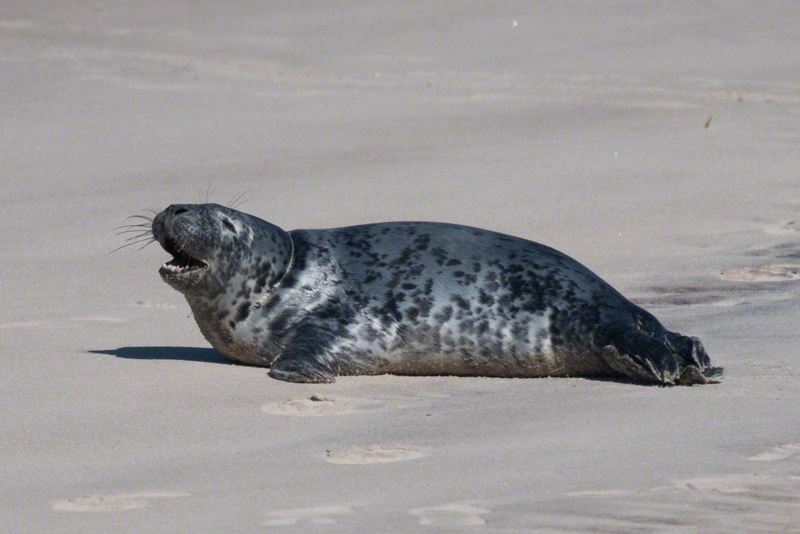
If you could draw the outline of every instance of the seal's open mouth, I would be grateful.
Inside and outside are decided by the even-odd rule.
[[[161,266],[159,273],[163,276],[186,276],[208,268],[208,264],[203,261],[193,257],[181,248],[174,239],[167,237],[162,244],[163,249],[173,255],[173,259]]]

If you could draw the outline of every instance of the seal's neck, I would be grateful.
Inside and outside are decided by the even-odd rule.
[[[260,225],[254,226],[252,235],[238,247],[228,251],[228,265],[214,265],[209,275],[216,278],[203,291],[186,292],[185,296],[201,331],[209,342],[220,352],[234,358],[252,343],[252,329],[247,325],[252,312],[268,299],[284,280],[294,265],[296,251],[294,242],[290,234],[275,226],[260,220]]]
[[[261,306],[265,300],[270,297],[273,292],[278,289],[294,266],[296,253],[294,241],[289,233],[284,232],[285,236],[288,238],[290,247],[290,253],[288,263],[284,266],[282,275],[266,289],[257,295],[251,293],[251,310],[255,310]]]

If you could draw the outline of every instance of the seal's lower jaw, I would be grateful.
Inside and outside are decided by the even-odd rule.
[[[206,273],[208,269],[208,265],[203,262],[191,258],[188,263],[183,263],[178,259],[174,259],[162,265],[158,272],[165,280],[188,281],[195,281],[201,279]]]
[[[173,239],[167,238],[162,245],[165,250],[174,255],[173,259],[161,266],[159,273],[166,282],[173,286],[178,286],[196,283],[203,278],[209,269],[209,265],[205,262],[190,255],[179,247]]]

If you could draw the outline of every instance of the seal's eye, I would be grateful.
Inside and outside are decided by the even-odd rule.
[[[236,233],[236,229],[234,225],[229,221],[231,220],[225,219],[223,217],[222,221],[223,223],[231,232]]]

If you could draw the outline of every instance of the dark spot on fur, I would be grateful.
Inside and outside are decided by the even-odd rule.
[[[441,312],[434,315],[434,318],[440,323],[445,323],[449,321],[453,314],[454,309],[449,305],[442,308]]]
[[[460,309],[465,310],[470,310],[470,303],[464,298],[457,294],[451,295],[451,299]]]
[[[432,292],[433,283],[433,279],[429,278],[426,282],[424,288],[424,294],[429,296]]]
[[[235,320],[236,322],[240,322],[247,318],[250,312],[250,301],[246,301],[239,305],[237,310],[237,314]]]
[[[439,266],[443,266],[447,258],[447,252],[443,248],[439,247],[435,247],[431,249],[431,254]]]
[[[487,320],[483,320],[478,323],[477,327],[476,332],[478,336],[482,336],[488,331],[489,327],[489,323]]]
[[[416,278],[420,276],[424,270],[424,265],[420,264],[418,264],[410,267],[408,271],[408,275],[411,277]]]
[[[482,288],[479,291],[479,302],[484,305],[488,306],[492,306],[494,303],[494,297]]]
[[[256,284],[254,290],[255,293],[261,293],[266,285],[267,281],[267,276],[268,274],[269,273],[265,272],[256,280]]]

